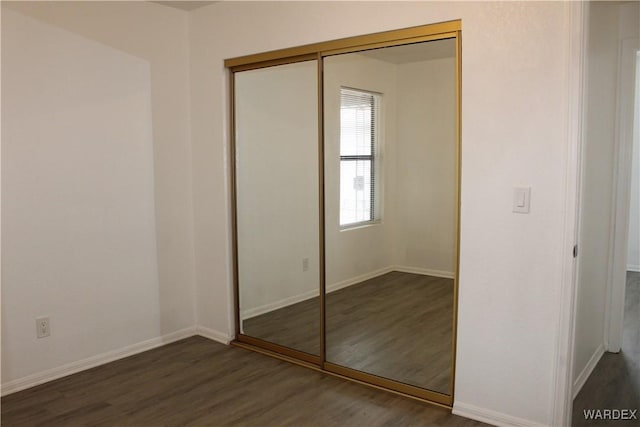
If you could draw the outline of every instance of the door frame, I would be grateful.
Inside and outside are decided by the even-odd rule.
[[[559,328],[556,339],[555,359],[553,375],[553,392],[550,397],[551,417],[550,424],[556,426],[571,426],[573,403],[573,378],[575,343],[576,311],[578,290],[577,281],[578,266],[577,247],[580,225],[580,212],[582,188],[583,143],[585,107],[584,97],[586,80],[587,36],[589,13],[589,2],[569,2],[567,5],[569,18],[568,29],[570,33],[568,50],[567,95],[567,138],[565,188],[565,212],[563,238],[562,280],[560,293]]]

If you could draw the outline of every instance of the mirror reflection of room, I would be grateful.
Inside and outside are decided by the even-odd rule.
[[[317,356],[320,350],[319,259],[318,144],[317,61],[306,61],[240,72],[235,75],[236,199],[239,301],[241,332],[247,335]]]
[[[452,358],[454,283],[457,255],[456,67],[454,38],[331,56],[324,59],[326,295],[326,362],[446,394],[450,392]]]

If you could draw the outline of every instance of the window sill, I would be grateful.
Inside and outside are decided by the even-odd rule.
[[[377,226],[382,224],[382,220],[373,220],[375,221],[360,222],[346,225],[342,226],[339,227],[340,231],[340,232],[353,230],[367,228],[374,226]]]

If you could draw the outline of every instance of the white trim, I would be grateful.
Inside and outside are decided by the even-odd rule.
[[[456,415],[490,424],[495,426],[504,427],[542,427],[545,425],[533,421],[520,418],[468,404],[456,401],[451,412]]]
[[[195,334],[222,344],[227,345],[231,342],[232,338],[229,334],[218,331],[202,326],[196,326]]]
[[[391,271],[396,271],[400,272],[417,274],[430,276],[442,278],[453,279],[455,278],[455,273],[446,271],[438,270],[426,269],[418,267],[398,266],[396,265],[391,268]]]
[[[444,278],[454,278],[454,273],[437,270],[426,269],[418,267],[401,266],[397,265],[392,265],[357,276],[326,286],[327,292],[330,293],[340,289],[348,287],[376,277],[395,271],[407,273],[426,275]]]
[[[89,369],[149,350],[195,335],[197,327],[193,326],[134,344],[77,361],[36,373],[1,384],[1,395],[3,396],[29,388]]]
[[[634,272],[640,272],[640,265],[627,265],[627,271]]]
[[[578,376],[575,381],[573,385],[573,400],[577,396],[580,391],[604,354],[605,350],[603,344],[600,345],[594,352],[582,371]]]
[[[295,304],[318,296],[318,289],[314,289],[303,293],[288,297],[250,309],[241,310],[240,317],[243,321],[269,312]]]
[[[233,208],[234,204],[233,193],[233,180],[232,173],[234,160],[231,155],[231,147],[233,143],[231,139],[230,126],[230,106],[232,102],[230,89],[233,78],[231,71],[227,69],[220,77],[221,93],[226,94],[220,97],[218,101],[224,126],[222,126],[223,156],[225,171],[223,175],[224,179],[225,206],[223,210],[225,217],[226,261],[224,264],[226,271],[226,309],[227,325],[228,331],[233,331],[234,337],[237,326],[236,323],[236,304],[234,260],[235,256],[234,243],[234,229]],[[201,315],[198,311],[197,324],[201,323],[200,322]],[[212,300],[209,307],[214,305]],[[198,277],[198,271],[196,271],[196,277]],[[194,176],[192,172],[192,180]],[[209,262],[208,258],[205,262]]]
[[[568,11],[567,31],[570,37],[566,51],[567,64],[566,85],[568,89],[566,93],[567,116],[564,188],[565,212],[563,224],[561,254],[562,271],[559,303],[557,307],[558,317],[558,328],[555,338],[554,361],[552,376],[552,389],[548,399],[551,412],[550,425],[559,426],[571,425],[573,399],[572,392],[575,345],[575,318],[577,294],[577,262],[573,255],[573,246],[577,244],[580,221],[581,179],[584,114],[585,114],[584,96],[586,80],[585,75],[585,68],[587,52],[586,46],[587,42],[586,32],[588,27],[589,6],[588,2],[568,2],[564,4]]]
[[[329,293],[351,286],[370,279],[386,274],[393,271],[393,267],[389,266],[363,274],[338,282],[331,284],[326,286],[327,293]]]

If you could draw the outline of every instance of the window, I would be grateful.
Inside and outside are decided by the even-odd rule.
[[[377,197],[376,183],[377,125],[380,95],[368,92],[346,88],[341,88],[340,133],[340,226],[347,226],[374,221],[377,217],[376,209]]]

